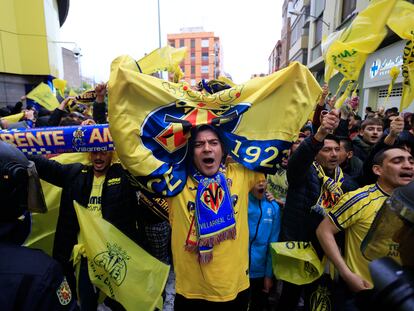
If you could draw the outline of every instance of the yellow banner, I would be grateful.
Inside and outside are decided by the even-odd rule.
[[[181,69],[179,65],[185,57],[186,53],[186,47],[178,48],[174,48],[170,46],[165,46],[167,47],[160,48],[153,51],[136,62],[139,66],[142,73],[148,74],[152,74],[159,71],[166,71],[174,73],[174,82],[178,82],[182,78],[183,74]]]
[[[31,99],[35,101],[45,108],[49,110],[53,110],[59,106],[59,103],[55,96],[52,92],[48,85],[44,83],[41,83],[31,91],[26,96]]]
[[[7,120],[9,124],[12,123],[18,122],[24,115],[24,114],[25,113],[21,112],[16,114],[6,116],[1,118],[2,119]]]
[[[89,276],[93,284],[101,290],[108,296],[122,304],[126,310],[134,310],[153,311],[156,307],[162,310],[162,300],[161,296],[169,273],[169,266],[163,263],[150,255],[126,236],[114,226],[101,217],[94,214],[74,201],[75,208],[80,227],[80,240],[84,247],[88,261],[88,268]]]
[[[65,96],[65,91],[67,82],[66,80],[58,79],[53,79],[52,81],[53,85],[58,91],[61,97],[64,98]]]
[[[403,56],[402,74],[403,78],[403,88],[402,97],[400,105],[400,112],[410,106],[414,99],[414,5],[406,1],[399,1],[395,6],[391,16],[389,17],[387,25],[402,38],[407,40],[406,46],[404,47]]]
[[[60,201],[62,189],[51,184],[41,180],[42,189],[44,194],[48,212],[45,214],[32,213],[32,227],[29,236],[26,240],[24,245],[33,248],[41,249],[51,256],[52,254],[53,245],[59,211]],[[63,154],[53,158],[52,159],[62,164],[77,163],[88,164],[89,162],[88,153],[69,153],[67,154]]]
[[[339,39],[332,43],[327,51],[325,61],[328,66],[337,70],[344,76],[346,80],[357,80],[361,69],[365,62],[368,55],[376,50],[387,34],[386,23],[392,11],[397,0],[372,0],[367,8],[360,12],[357,16],[341,35]]]

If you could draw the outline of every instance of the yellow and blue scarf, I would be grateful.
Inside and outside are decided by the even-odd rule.
[[[313,165],[322,183],[320,195],[315,205],[311,209],[322,215],[326,216],[328,211],[336,204],[343,193],[341,186],[344,180],[344,176],[341,169],[338,165],[335,170],[334,179],[326,175],[321,165],[314,161]]]
[[[230,239],[235,239],[236,235],[236,226],[230,192],[227,185],[227,181],[225,175],[220,171],[210,177],[206,177],[194,169],[192,176],[198,183],[195,206],[195,212],[186,243],[186,249],[189,251],[198,250],[200,263],[207,263],[211,261],[213,257],[213,246],[218,244],[222,241]]]

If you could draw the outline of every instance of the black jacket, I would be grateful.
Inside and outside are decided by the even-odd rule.
[[[60,207],[53,248],[53,257],[63,265],[66,274],[72,272],[72,263],[69,262],[73,247],[77,242],[77,237],[79,230],[79,226],[76,214],[73,205],[74,200],[84,207],[88,205],[90,195],[92,187],[94,174],[92,166],[85,166],[78,163],[64,165],[52,160],[41,157],[31,156],[30,160],[34,161],[40,177],[46,181],[62,188]],[[135,190],[131,185],[124,170],[120,164],[112,164],[106,175],[102,191],[101,204],[103,218],[112,224],[136,242],[140,242],[140,236],[137,230],[137,223],[138,205]],[[71,277],[67,274],[67,278]]]
[[[318,252],[319,244],[316,237],[316,228],[323,219],[324,216],[319,214],[311,209],[319,197],[321,189],[322,183],[315,169],[312,164],[317,154],[323,147],[323,143],[313,140],[312,137],[307,137],[299,146],[289,159],[287,175],[288,183],[288,189],[284,213],[282,218],[281,241],[311,241]],[[344,181],[341,187],[344,193],[358,188],[357,184],[348,175],[344,174]]]
[[[28,310],[54,310],[78,310],[74,294],[68,287],[63,275],[61,267],[57,262],[40,250],[31,249],[2,242],[0,242],[0,308],[5,311]]]

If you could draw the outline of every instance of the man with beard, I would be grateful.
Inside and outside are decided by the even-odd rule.
[[[288,163],[287,179],[289,183],[286,203],[283,213],[281,235],[281,241],[298,241],[311,242],[320,257],[323,253],[317,240],[315,231],[327,212],[336,202],[343,193],[357,188],[356,184],[350,177],[343,173],[339,165],[339,156],[340,146],[338,138],[330,134],[337,128],[339,121],[337,110],[321,115],[321,124],[316,133],[312,136],[305,139],[291,156]],[[282,310],[295,310],[303,287],[284,281],[279,305]],[[318,280],[305,287],[305,303],[309,303],[310,296]]]
[[[92,212],[108,221],[134,241],[138,241],[139,237],[136,224],[138,205],[136,195],[120,163],[113,163],[114,152],[109,151],[90,152],[90,165],[83,165],[79,163],[64,165],[52,160],[37,156],[29,156],[30,160],[35,162],[40,178],[54,185],[62,188],[62,192],[58,219],[53,249],[53,257],[61,263],[67,278],[70,282],[72,288],[75,288],[73,264],[70,259],[73,247],[78,241],[79,225],[73,204],[74,200]],[[81,308],[87,310],[96,310],[99,292],[91,283],[88,275],[86,258],[82,258],[79,275],[78,286]],[[123,308],[114,301],[108,301],[112,309],[117,310]]]
[[[176,287],[175,310],[247,310],[248,302],[249,274],[248,250],[249,242],[248,217],[248,193],[258,181],[264,178],[263,174],[257,173],[249,170],[237,163],[228,163],[224,166],[225,150],[219,135],[214,126],[202,125],[192,129],[189,144],[189,176],[183,190],[176,196],[167,199],[170,210],[170,220],[172,231],[171,245],[176,276]]]
[[[358,157],[360,160],[364,162],[368,156],[374,145],[380,140],[383,133],[383,122],[381,119],[373,118],[368,118],[361,124],[361,128],[358,136],[353,139],[354,151],[354,156]]]
[[[374,157],[372,169],[377,178],[377,182],[345,194],[323,220],[317,229],[317,236],[327,257],[332,261],[349,290],[344,287],[345,305],[351,309],[354,297],[352,293],[371,288],[372,282],[368,268],[368,260],[364,258],[360,250],[360,246],[368,231],[374,219],[377,212],[384,202],[391,194],[395,188],[406,185],[414,179],[414,159],[406,149],[391,146],[380,151]],[[342,257],[334,236],[341,231],[345,231],[345,258]]]

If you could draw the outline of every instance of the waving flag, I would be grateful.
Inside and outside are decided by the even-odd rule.
[[[135,61],[126,55],[116,59],[112,64],[109,86],[109,123],[112,137],[119,157],[136,181],[153,191],[169,196],[179,193],[185,184],[187,176],[186,168],[187,142],[191,127],[203,124],[215,124],[231,158],[251,169],[274,173],[280,160],[287,155],[288,150],[313,108],[321,89],[313,76],[306,67],[296,62],[286,68],[266,77],[257,78],[214,94],[208,94],[195,91],[186,83],[172,83],[140,73]]]
[[[41,180],[42,189],[44,194],[48,212],[45,214],[31,213],[31,219],[32,224],[30,233],[24,245],[28,247],[41,249],[51,256],[52,252],[54,238],[59,211],[62,188],[53,185],[43,180]],[[88,153],[70,153],[57,156],[52,159],[62,164],[79,163],[86,164],[90,163]]]
[[[40,84],[27,94],[27,98],[29,98],[35,101],[41,105],[45,108],[49,110],[53,110],[59,106],[59,102],[55,96],[52,92],[48,85],[44,83],[40,83]]]
[[[325,57],[325,62],[327,66],[325,81],[328,82],[333,73],[333,68],[344,76],[343,81],[354,81],[358,80],[360,72],[369,54],[375,51],[386,36],[387,32],[386,23],[395,5],[398,0],[372,0],[367,8],[360,12],[356,18],[352,22],[340,35],[339,39],[335,40],[328,48]],[[350,95],[350,87],[347,87],[344,93],[344,99]],[[337,100],[336,108],[340,108],[341,102]]]
[[[169,266],[163,263],[150,255],[134,242],[126,236],[114,226],[101,217],[94,214],[74,201],[75,210],[79,221],[81,246],[74,247],[76,252],[82,248],[88,259],[88,271],[91,282],[101,290],[108,296],[122,304],[126,310],[135,310],[152,311],[157,307],[162,310],[162,294],[169,272]],[[79,261],[79,254],[75,254],[74,262]]]
[[[52,81],[53,85],[58,91],[61,97],[63,98],[66,96],[64,95],[65,91],[67,82],[66,80],[58,79],[53,79]]]
[[[403,84],[402,99],[400,105],[400,111],[408,107],[414,99],[414,5],[406,1],[399,1],[396,5],[388,21],[387,25],[402,38],[407,40],[403,53],[403,63],[402,68]]]
[[[182,77],[183,73],[179,65],[185,57],[186,51],[186,47],[178,48],[174,48],[170,46],[166,46],[155,50],[141,59],[137,61],[137,63],[142,73],[148,74],[152,74],[158,71],[166,71],[174,73],[174,82],[178,82]]]
[[[397,0],[372,0],[367,8],[360,12],[357,17],[353,20],[351,24],[329,48],[326,55],[326,63],[340,72],[348,80],[357,80],[361,69],[365,62],[368,55],[377,49],[380,44],[387,34],[386,23],[389,16]]]

